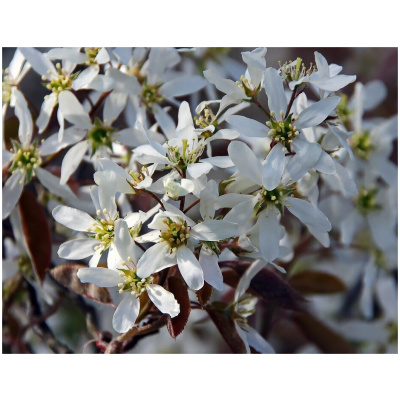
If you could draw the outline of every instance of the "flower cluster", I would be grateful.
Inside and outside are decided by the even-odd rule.
[[[274,66],[267,66],[267,49],[259,48],[242,53],[243,65],[228,58],[226,51],[165,48],[55,48],[45,54],[33,48],[19,48],[3,79],[3,113],[14,113],[19,122],[18,131],[3,138],[3,218],[16,218],[19,201],[25,191],[34,190],[40,193],[53,219],[50,223],[59,259],[84,260],[77,273],[80,283],[113,289],[112,296],[118,302],[111,325],[118,333],[129,334],[134,329],[145,329],[157,320],[176,326],[180,314],[186,321],[192,306],[219,313],[230,320],[246,351],[276,352],[264,335],[255,329],[249,319],[257,310],[260,293],[250,285],[263,271],[289,285],[302,253],[332,249],[361,250],[366,262],[363,270],[360,319],[374,318],[373,293],[379,275],[388,276],[397,260],[397,168],[390,160],[393,140],[397,138],[397,118],[365,120],[362,114],[378,105],[385,95],[385,87],[378,80],[365,85],[356,82],[354,94],[349,100],[341,91],[356,80],[356,76],[341,74],[342,67],[328,63],[322,54],[315,52],[315,62],[306,68],[301,58]],[[48,91],[38,112],[34,112],[19,87],[30,68]],[[202,297],[208,291],[226,302],[225,308]],[[259,118],[249,117],[248,109],[259,110]],[[235,287],[233,299],[226,290],[227,285]],[[34,251],[25,243],[24,248],[33,259]],[[326,318],[325,309],[320,309],[321,318]],[[200,66],[200,76],[194,66]]]

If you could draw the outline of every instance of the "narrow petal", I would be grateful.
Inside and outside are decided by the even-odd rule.
[[[58,132],[50,136],[42,143],[40,147],[41,155],[44,156],[57,153],[58,151],[62,149],[78,142],[82,140],[86,134],[86,130],[78,129],[74,127],[70,127],[64,131],[63,140],[60,143],[58,136]]]
[[[106,76],[110,77],[113,81],[114,92],[119,93],[123,93],[131,95],[138,95],[141,91],[141,87],[136,77],[125,74],[118,70],[114,68],[109,68],[106,73]]]
[[[23,144],[31,142],[33,127],[32,117],[29,111],[27,103],[24,96],[19,90],[16,90],[16,94],[15,113],[19,121],[19,125],[18,134],[20,141]]]
[[[202,163],[210,164],[213,166],[220,168],[226,168],[233,167],[234,165],[233,161],[227,156],[213,156],[215,157],[202,159],[199,161]]]
[[[202,246],[199,257],[199,262],[202,268],[204,275],[204,280],[216,289],[222,292],[223,288],[223,278],[222,273],[218,264],[218,256],[213,252],[207,250]]]
[[[65,184],[78,167],[87,151],[88,147],[88,141],[84,140],[84,141],[78,143],[69,149],[64,158],[62,162],[61,169],[61,176],[60,180],[61,184]]]
[[[244,142],[235,141],[231,142],[228,148],[228,153],[230,157],[239,171],[241,173],[253,182],[261,186],[262,184],[262,167],[261,163],[257,158],[253,152]]]
[[[172,138],[176,137],[175,126],[175,124],[171,116],[166,113],[163,108],[158,105],[154,105],[154,116],[168,140],[172,139]]]
[[[212,165],[207,163],[195,163],[197,164],[192,164],[188,165],[187,170],[191,177],[195,179],[196,179],[203,175],[208,173],[212,168]]]
[[[260,250],[263,256],[266,261],[272,261],[279,257],[279,252],[280,228],[277,215],[277,211],[275,207],[272,207],[269,212],[263,213],[259,216],[259,244]]]
[[[109,248],[108,250],[107,261],[107,268],[113,270],[117,270],[121,268],[122,268],[122,264],[124,260],[121,257],[115,245],[115,243],[112,243]]]
[[[243,329],[246,331],[247,341],[250,347],[254,348],[256,351],[262,354],[275,354],[275,352],[272,346],[254,329],[250,326],[247,326]]]
[[[194,255],[192,251],[185,246],[180,246],[177,250],[177,262],[178,266],[183,278],[190,288],[194,290],[197,290],[203,287],[204,283],[204,276],[203,271],[199,262]]]
[[[91,268],[95,268],[97,267],[99,262],[102,255],[102,248],[98,248],[100,249],[97,249],[90,260],[88,265],[90,269]]]
[[[316,126],[325,120],[333,110],[337,107],[339,103],[341,98],[337,96],[329,97],[318,102],[312,105],[300,113],[298,121],[296,123],[296,129],[302,129]]]
[[[36,121],[36,125],[39,129],[39,133],[43,133],[43,132],[47,127],[54,108],[57,102],[57,97],[58,97],[56,93],[50,93],[52,94],[46,96],[44,100],[41,107],[40,113]]]
[[[128,263],[128,258],[129,256],[136,265],[138,259],[140,255],[138,246],[136,246],[129,232],[129,229],[127,224],[124,220],[120,219],[115,222],[115,231],[114,242],[119,254],[124,261]]]
[[[286,112],[287,104],[287,99],[284,91],[282,78],[277,70],[273,68],[267,68],[265,72],[264,79],[265,90],[268,97],[268,104],[270,111],[274,112],[277,118],[279,116],[281,111]]]
[[[94,78],[98,75],[99,71],[99,66],[97,65],[92,65],[87,68],[78,75],[78,76],[73,82],[72,86],[74,90],[78,90],[83,88],[93,81]]]
[[[143,278],[146,278],[152,274],[161,270],[172,266],[176,264],[176,257],[175,253],[170,254],[169,249],[163,241],[154,245],[147,250],[139,260],[137,266],[137,275]]]
[[[104,212],[112,219],[116,218],[117,210],[115,201],[116,185],[116,175],[114,171],[110,170],[103,171],[99,171],[95,173],[95,181],[99,186],[99,201],[101,209]]]
[[[250,137],[255,137],[266,138],[269,130],[265,125],[253,119],[238,115],[232,115],[228,117],[227,116],[226,120],[232,127],[243,135]]]
[[[123,282],[118,272],[110,269],[104,268],[82,268],[78,270],[77,276],[78,276],[82,283],[91,283],[97,286],[102,287],[113,287],[118,285],[118,283]]]
[[[81,104],[72,92],[68,91],[64,91],[59,94],[59,105],[61,113],[64,118],[71,123],[75,125],[79,128],[86,129],[90,129],[92,125],[91,122],[90,117]]]
[[[107,123],[111,125],[113,121],[115,121],[121,113],[124,108],[126,104],[128,95],[124,93],[111,92],[105,101],[103,113],[103,118]]]
[[[35,71],[41,76],[51,77],[51,75],[57,75],[57,71],[52,63],[47,56],[36,49],[31,47],[23,47],[19,49],[25,57]],[[50,74],[47,72],[50,71]]]
[[[356,75],[337,75],[337,76],[325,78],[311,79],[309,82],[316,86],[320,89],[331,92],[334,92],[339,90],[356,80]]]
[[[300,199],[288,197],[286,203],[290,212],[298,218],[300,219],[300,221],[307,225],[311,225],[323,231],[330,231],[332,227],[330,222],[326,216],[317,208],[307,201]]]
[[[199,240],[214,241],[222,240],[230,237],[234,237],[238,235],[238,229],[237,224],[221,220],[209,220],[198,224],[193,227],[190,232],[190,236],[195,238]]]
[[[76,199],[76,195],[72,191],[68,185],[64,185],[60,183],[60,179],[46,170],[42,168],[37,168],[36,173],[38,178],[44,187],[50,192],[65,199]]]
[[[91,231],[93,227],[93,223],[96,223],[94,219],[88,214],[82,211],[66,206],[61,205],[54,208],[52,214],[54,219],[58,222],[73,230],[85,232],[88,227]]]
[[[285,155],[282,149],[283,149],[282,145],[278,143],[279,144],[275,145],[266,158],[266,162],[262,168],[262,180],[264,187],[268,190],[272,190],[276,188],[280,183],[285,164]]]
[[[91,238],[87,238],[81,239],[70,240],[61,244],[58,250],[58,254],[61,258],[70,259],[82,259],[93,255],[95,251],[94,247],[95,247],[100,243],[96,240]]]
[[[177,97],[187,95],[198,91],[205,86],[206,82],[203,77],[197,76],[184,76],[177,79],[172,80],[162,85],[159,90],[164,96],[168,98],[173,97]]]
[[[243,296],[249,287],[252,279],[263,269],[266,265],[265,261],[261,260],[257,260],[251,264],[247,269],[240,279],[235,292],[234,301],[237,302],[239,298]]]
[[[341,242],[348,246],[351,243],[356,232],[358,232],[362,226],[364,221],[363,218],[355,208],[349,215],[344,218],[340,225],[341,237]]]
[[[18,202],[22,192],[24,185],[25,175],[19,172],[15,172],[17,173],[12,174],[6,182],[3,188],[2,207],[2,217],[3,219],[7,218]]]
[[[185,102],[182,102],[179,108],[178,117],[178,124],[176,130],[179,131],[187,129],[187,128],[194,129],[194,125],[192,116],[188,102],[184,101]]]
[[[120,303],[117,308],[114,314],[113,319],[113,327],[117,332],[121,333],[125,333],[133,327],[134,325],[140,310],[140,300],[133,295],[126,295]]]
[[[163,313],[168,314],[173,318],[180,313],[180,305],[176,300],[173,294],[162,287],[162,286],[154,284],[149,284],[147,287],[147,293],[150,299],[157,308]]]

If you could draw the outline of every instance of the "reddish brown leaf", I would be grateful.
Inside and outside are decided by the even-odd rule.
[[[173,293],[177,301],[180,305],[180,313],[176,317],[172,318],[168,318],[167,328],[169,333],[174,340],[183,330],[188,320],[191,310],[190,301],[185,283],[183,281],[180,277],[172,276],[168,278],[168,290]]]
[[[196,292],[197,297],[202,308],[203,308],[203,306],[207,304],[207,303],[210,299],[213,292],[213,287],[207,283],[205,282],[203,287]]]
[[[351,354],[356,352],[344,338],[326,325],[310,314],[305,312],[301,312],[293,315],[293,320],[299,327],[310,341],[316,344],[323,352],[331,354]]]
[[[301,293],[304,294],[329,294],[338,293],[346,290],[346,286],[340,279],[333,275],[325,272],[317,271],[304,271],[296,274],[292,276],[289,280],[290,285]]]
[[[53,278],[59,283],[63,286],[72,291],[78,294],[95,301],[105,304],[113,306],[113,303],[109,293],[108,289],[99,287],[93,284],[89,283],[82,283],[77,276],[77,273],[80,268],[85,268],[85,265],[75,264],[63,264],[51,269],[50,273]]]
[[[222,311],[213,310],[208,307],[207,312],[225,341],[234,353],[241,354],[247,353],[244,343],[240,337],[237,332],[234,324],[232,320]]]
[[[264,268],[252,279],[248,292],[262,298],[278,307],[293,310],[301,310],[301,303],[305,299],[285,281],[273,272]],[[231,270],[228,268],[224,268],[223,272],[224,282],[232,287],[236,287],[241,276],[246,270],[251,263],[239,263]]]
[[[30,257],[31,258],[34,271],[40,282],[42,282],[50,266],[51,258],[51,234],[46,215],[42,207],[38,202],[34,194],[26,190],[24,190],[19,202],[19,210],[23,229]]]

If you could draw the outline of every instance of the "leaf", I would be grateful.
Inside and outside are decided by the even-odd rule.
[[[50,266],[51,260],[51,235],[46,215],[42,207],[38,202],[34,194],[26,190],[24,190],[19,201],[19,209],[23,231],[26,241],[29,255],[32,261],[34,271],[41,284]]]
[[[326,325],[310,314],[305,312],[295,313],[292,318],[309,340],[314,343],[324,352],[330,354],[352,354],[356,352],[344,338]]]
[[[204,286],[196,292],[197,297],[202,308],[210,299],[213,292],[213,287],[206,282],[204,282]]]
[[[110,296],[108,289],[99,287],[93,284],[89,283],[82,283],[77,276],[78,270],[87,266],[79,264],[73,263],[59,265],[50,270],[50,275],[60,284],[66,288],[78,294],[95,301],[107,305],[114,306],[114,305]]]
[[[244,343],[237,332],[237,331],[233,322],[223,311],[219,311],[207,308],[207,312],[215,325],[227,344],[235,354],[247,354],[246,348]]]
[[[317,271],[302,271],[292,276],[289,280],[290,285],[301,293],[304,294],[330,294],[342,292],[346,290],[346,287],[342,280],[335,276],[331,274],[325,272]]]
[[[12,139],[17,140],[18,140],[18,136],[19,122],[18,118],[15,116],[13,116],[4,121],[4,141],[5,149],[9,151],[13,146],[12,145]]]
[[[264,268],[253,278],[249,287],[249,293],[262,298],[278,307],[297,311],[302,309],[301,302],[306,301],[303,297],[285,281],[276,274],[275,273]],[[236,263],[232,269],[224,268],[222,271],[225,283],[233,287],[236,287],[239,280],[250,264],[240,263]]]
[[[174,340],[182,332],[188,320],[191,310],[190,301],[187,288],[181,277],[172,276],[168,278],[168,290],[173,293],[177,301],[180,305],[180,312],[177,316],[173,318],[169,317],[168,319],[167,328],[170,335]]]

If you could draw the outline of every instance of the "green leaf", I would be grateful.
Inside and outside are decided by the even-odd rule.
[[[25,189],[19,201],[19,211],[20,213],[22,226],[26,241],[29,255],[32,261],[32,265],[39,282],[42,282],[46,274],[50,267],[51,259],[51,235],[46,215],[42,207],[38,202],[34,194]]]
[[[301,293],[304,294],[332,294],[342,292],[346,290],[346,287],[342,280],[335,276],[331,274],[325,272],[319,271],[302,271],[292,276],[289,280],[290,285]]]
[[[167,329],[172,338],[175,339],[183,330],[188,320],[191,310],[190,301],[187,288],[181,277],[172,276],[168,278],[168,290],[173,293],[177,301],[180,305],[180,312],[175,318],[168,317]]]
[[[108,289],[99,287],[90,283],[82,283],[77,276],[78,270],[87,266],[75,263],[69,263],[57,266],[50,271],[50,275],[60,284],[69,290],[73,291],[73,292],[100,303],[112,306],[114,305],[110,296]]]

